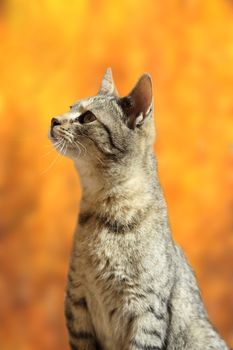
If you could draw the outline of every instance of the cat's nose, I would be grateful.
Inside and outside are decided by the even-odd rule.
[[[61,125],[61,121],[58,121],[60,120],[56,118],[52,118],[51,121],[51,131],[55,126],[60,125]]]

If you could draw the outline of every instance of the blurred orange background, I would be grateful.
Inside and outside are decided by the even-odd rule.
[[[68,342],[63,311],[64,292],[72,237],[79,205],[80,191],[78,178],[70,160],[58,156],[46,138],[51,117],[65,111],[76,100],[96,93],[106,68],[111,65],[118,89],[122,95],[127,93],[141,74],[146,71],[152,74],[154,85],[157,134],[156,148],[159,164],[159,173],[169,207],[170,219],[174,237],[184,249],[196,273],[211,320],[229,345],[233,346],[233,150],[232,138],[233,126],[233,2],[229,0],[175,0],[171,1],[139,0],[89,0],[69,1],[59,0],[0,0],[0,113],[1,117],[0,138],[0,189],[1,193],[0,214],[0,267],[1,271],[0,286],[0,349],[5,350],[68,350]]]

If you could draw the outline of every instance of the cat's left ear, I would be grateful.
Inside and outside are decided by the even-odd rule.
[[[112,72],[111,68],[108,68],[106,71],[101,83],[101,85],[98,94],[105,95],[111,95],[118,96],[118,93],[113,79]]]
[[[153,95],[152,86],[152,82],[151,78],[149,74],[143,74],[136,84],[131,92],[127,96],[120,99],[119,102],[123,110],[126,117],[126,122],[129,128],[133,129],[137,126],[143,124],[144,120],[150,113],[152,106]]]

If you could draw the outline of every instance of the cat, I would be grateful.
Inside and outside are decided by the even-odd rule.
[[[153,96],[152,81],[149,74],[142,75],[130,93],[124,97],[120,97],[115,86],[110,67],[106,72],[97,95],[79,101],[71,106],[68,112],[52,119],[50,130],[50,138],[58,151],[72,159],[80,177],[82,188],[82,197],[77,227],[74,238],[69,270],[65,303],[65,312],[71,350],[228,350],[227,346],[210,323],[202,301],[194,274],[181,249],[172,239],[167,214],[167,208],[157,175],[157,162],[153,152],[155,133],[153,117]]]

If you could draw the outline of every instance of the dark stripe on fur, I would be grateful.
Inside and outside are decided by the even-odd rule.
[[[135,215],[131,220],[130,222],[125,222],[123,223],[113,219],[113,220],[109,217],[104,214],[96,214],[96,218],[99,222],[101,226],[102,225],[106,227],[109,231],[115,233],[120,233],[118,234],[124,233],[135,230],[146,218],[148,214],[151,210],[153,206],[149,206],[147,207],[146,207],[142,210],[138,210]]]
[[[146,297],[146,295],[144,294],[138,293],[134,293],[133,296],[140,299],[145,299]]]
[[[81,134],[83,135],[78,135],[84,137],[85,137],[93,142],[97,149],[109,159],[109,160],[116,161],[118,158],[115,154],[107,152],[104,151],[99,145],[96,141],[89,136],[85,134]]]
[[[155,294],[155,292],[153,288],[152,287],[148,287],[146,290],[146,293],[151,294]]]
[[[161,350],[161,347],[152,345],[144,345],[141,343],[135,340],[133,340],[132,343],[137,349],[144,350]]]
[[[85,344],[92,347],[97,350],[102,350],[102,348],[92,333],[83,331],[81,331],[74,333],[70,334],[73,339],[73,341],[71,338],[70,343],[71,349],[78,350],[79,348],[75,343],[74,345],[74,341],[86,341]]]
[[[160,320],[164,320],[165,318],[166,317],[162,314],[158,314],[154,309],[152,306],[150,306],[147,308],[147,312],[149,312],[153,314],[156,318],[156,319]]]
[[[74,333],[74,337],[77,339],[86,339],[91,340],[89,339],[93,340],[94,338],[93,334],[89,332],[81,331],[76,332]]]
[[[92,217],[93,217],[98,220],[98,221],[101,226],[105,226],[110,232],[116,233],[123,234],[127,232],[132,231],[140,224],[142,223],[151,207],[150,207],[143,209],[143,213],[141,210],[137,213],[135,215],[131,220],[130,222],[125,222],[123,223],[116,220],[113,220],[109,217],[104,214],[96,213],[92,212],[92,213],[88,212],[82,213],[79,214],[79,224],[82,225],[86,224],[90,219]]]
[[[69,325],[67,326],[68,328],[70,337],[74,339],[73,340],[77,341],[80,340],[87,340],[92,342],[96,340],[95,339],[92,333],[83,331],[78,331],[74,330],[74,328]]]
[[[137,318],[138,316],[134,314],[131,314],[128,320],[128,324],[127,328],[128,332],[126,333],[130,334],[132,326],[133,326],[134,322]]]
[[[92,216],[92,213],[91,213],[85,212],[87,213],[80,213],[79,216],[79,221],[78,221],[80,225],[84,225],[85,224],[89,221]]]
[[[70,346],[70,349],[73,350],[79,350],[79,348],[75,345],[72,343],[72,341],[69,342]]]
[[[75,323],[74,320],[75,322],[74,318],[71,320],[66,320],[66,324],[68,331],[70,337],[74,339],[76,338],[76,334],[75,336],[76,333],[74,323]]]
[[[67,320],[71,322],[72,321],[74,320],[73,313],[72,315],[71,308],[67,306],[66,305],[65,311],[65,315]]]
[[[112,309],[109,313],[109,318],[111,319],[117,310],[117,308]]]
[[[160,339],[161,339],[161,335],[157,330],[153,329],[150,330],[148,329],[143,328],[142,330],[144,334],[153,335]]]
[[[80,307],[87,308],[87,306],[85,298],[80,298],[76,299],[78,298],[74,295],[71,295],[70,291],[69,294],[67,291],[67,296],[66,301],[67,299],[67,305],[70,305]],[[70,309],[70,306],[69,307]]]
[[[170,302],[170,300],[167,305],[167,309],[169,318],[169,320],[171,320],[172,314],[172,306]]]
[[[122,223],[118,221],[114,220],[112,220],[109,218],[103,215],[97,215],[97,218],[101,225],[105,226],[110,232],[122,234],[121,233],[125,234],[124,233],[134,230],[140,222],[138,218],[135,217],[131,222],[127,223]]]
[[[79,300],[73,302],[73,305],[77,307],[81,307],[87,309],[87,305],[86,300],[85,298],[82,298],[78,299]]]
[[[115,274],[110,274],[106,280],[106,282],[109,282],[113,280],[115,276],[113,275]]]
[[[166,335],[164,340],[164,344],[163,345],[162,350],[166,350],[168,347],[168,340],[170,337],[170,333],[171,329],[170,325],[172,314],[172,308],[169,300],[167,306],[168,316],[168,320],[167,324]]]
[[[124,150],[117,145],[116,144],[113,139],[112,134],[110,130],[106,125],[101,122],[101,124],[107,133],[109,137],[109,141],[112,147],[113,148],[117,149],[119,152],[124,153]]]
[[[95,275],[95,279],[98,280],[101,278],[102,278],[103,274],[103,272],[101,271]]]

